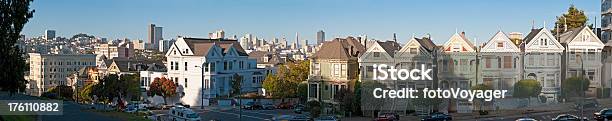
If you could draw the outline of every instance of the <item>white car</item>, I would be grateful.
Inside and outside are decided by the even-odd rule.
[[[174,106],[176,107],[173,107],[169,110],[168,115],[169,119],[173,121],[201,121],[201,119],[198,113],[195,112],[188,108],[186,108],[182,106]]]

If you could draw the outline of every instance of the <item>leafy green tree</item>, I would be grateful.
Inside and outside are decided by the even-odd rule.
[[[156,96],[154,95],[162,96],[164,99],[164,104],[167,104],[166,98],[169,97],[175,96],[176,94],[176,87],[175,83],[169,80],[164,77],[160,78],[155,78],[153,82],[151,84],[147,93],[148,96]]]
[[[24,73],[27,67],[26,66],[25,60],[22,56],[19,47],[15,45],[19,38],[20,38],[20,34],[24,26],[33,16],[34,10],[30,10],[29,6],[32,0],[0,0],[0,68],[3,69],[0,73],[0,91],[8,91],[11,97],[17,91],[25,89],[26,80],[24,78]]]
[[[122,87],[123,90],[121,90],[123,95],[124,96],[128,99],[133,100],[139,100],[140,94],[140,85],[139,74],[133,74],[129,75],[122,75],[119,82],[123,84],[120,85],[126,85],[124,86],[120,86],[118,87]]]
[[[540,93],[542,89],[542,87],[538,81],[537,80],[529,79],[524,79],[526,80],[521,80],[514,84],[514,88],[513,97],[518,98],[524,98],[537,97]]]
[[[584,96],[584,92],[588,90],[589,88],[590,82],[588,79],[579,77],[571,77],[562,82],[561,86],[562,92],[561,96],[564,98],[576,97],[580,97]]]
[[[577,8],[573,5],[571,5],[568,9],[568,11],[560,16],[558,16],[556,21],[555,23],[555,27],[552,31],[553,34],[556,34],[558,27],[559,33],[564,33],[566,28],[569,30],[569,29],[582,27],[585,26],[588,20],[587,16],[585,15],[584,11]]]
[[[230,94],[230,97],[240,96],[241,94],[241,85],[243,78],[243,77],[237,74],[234,74],[232,77],[232,83],[231,81],[232,89],[232,90]]]
[[[93,88],[96,85],[94,84],[89,84],[83,87],[83,88],[79,90],[78,94],[79,100],[85,102],[89,102],[93,101],[91,97],[91,95]]]

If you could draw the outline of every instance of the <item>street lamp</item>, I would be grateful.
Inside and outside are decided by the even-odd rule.
[[[201,94],[200,93],[201,97],[201,109],[205,109],[203,108],[204,106],[204,100],[203,102],[204,96],[203,97],[204,91],[204,75],[203,77],[204,73],[204,68],[203,66],[205,65],[200,66],[196,65],[195,67],[200,68],[201,70],[201,76],[200,74],[201,80],[201,90],[200,88]]]

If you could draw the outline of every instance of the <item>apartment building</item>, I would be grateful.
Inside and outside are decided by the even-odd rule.
[[[29,75],[29,86],[25,88],[27,88],[27,90],[30,95],[39,96],[44,92],[53,87],[60,85],[68,85],[67,77],[76,72],[80,69],[86,67],[91,66],[95,66],[95,61],[96,55],[92,54],[51,54],[29,53],[30,72]]]
[[[124,42],[126,41],[116,44],[100,44],[95,46],[94,49],[94,53],[99,55],[103,55],[107,58],[109,59],[118,58],[129,58],[134,56],[134,44],[133,46],[131,42]]]

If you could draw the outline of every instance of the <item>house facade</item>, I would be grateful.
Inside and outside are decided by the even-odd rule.
[[[539,81],[542,87],[541,96],[545,97],[547,103],[553,103],[557,102],[560,93],[560,89],[562,77],[562,66],[561,61],[563,52],[565,48],[561,45],[548,29],[544,28],[538,29],[532,29],[530,33],[523,39],[524,43],[520,46],[524,53],[523,59],[524,63],[523,75],[523,79],[533,79]]]
[[[359,68],[358,57],[364,53],[365,49],[355,38],[351,37],[346,38],[338,38],[324,42],[321,47],[310,59],[310,74],[308,80],[308,101],[318,101],[329,104],[333,104],[337,103],[333,99],[336,91],[344,88],[348,88],[348,81],[355,80],[358,78],[358,72]]]
[[[565,63],[563,67],[564,73],[563,80],[572,77],[584,77],[590,80],[589,90],[585,93],[589,96],[593,97],[597,97],[597,90],[605,87],[602,81],[602,69],[603,65],[602,60],[602,50],[605,46],[599,38],[589,28],[585,26],[585,27],[570,29],[566,32],[560,35],[560,43],[566,48],[565,55],[563,62]]]
[[[455,88],[466,89],[470,89],[473,85],[477,84],[477,75],[479,74],[478,70],[477,61],[477,52],[475,47],[473,43],[465,36],[465,31],[460,33],[456,33],[440,48],[439,53],[437,58],[438,62],[438,73],[439,87],[443,89]],[[449,112],[454,112],[465,113],[472,112],[472,102],[470,102],[466,99],[450,99],[446,101]]]
[[[232,76],[236,74],[242,77],[241,89],[241,93],[257,93],[260,89],[266,74],[265,70],[256,68],[257,64],[255,59],[249,59],[248,55],[236,40],[216,39],[188,38],[178,38],[176,42],[172,45],[166,54],[168,71],[168,78],[178,84],[177,87],[177,97],[180,102],[192,106],[207,106],[216,104],[216,100],[220,98],[230,98],[231,86],[233,80]]]
[[[521,56],[522,58],[521,50],[510,40],[508,36],[501,31],[499,31],[480,49],[479,58],[479,69],[481,69],[479,79],[479,84],[484,84],[494,89],[503,90],[508,90],[511,96],[513,89],[513,85],[517,82],[522,78],[521,70],[523,65],[521,62]]]

